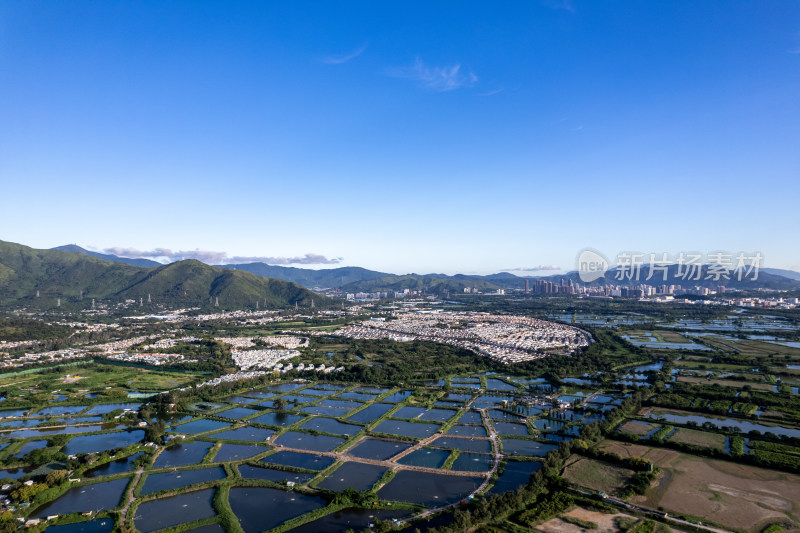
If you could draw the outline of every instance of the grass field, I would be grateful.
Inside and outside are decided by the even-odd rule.
[[[643,436],[647,434],[658,426],[653,424],[640,422],[636,421],[627,421],[619,427],[620,432],[634,435],[639,436]]]
[[[592,459],[579,456],[574,456],[567,461],[563,475],[568,481],[587,488],[612,494],[616,494],[628,481],[634,473],[634,471]]]
[[[669,440],[692,445],[723,450],[725,446],[725,436],[720,434],[684,428],[679,428]]]
[[[754,532],[760,531],[766,524],[781,521],[791,523],[796,529],[800,524],[800,476],[731,462],[698,457],[670,450],[607,440],[599,444],[600,449],[626,457],[638,456],[649,460],[664,471],[657,485],[649,489],[644,496],[637,496],[632,501],[654,508],[662,508],[670,512],[696,517],[734,530]]]
[[[773,387],[772,384],[766,383],[761,383],[750,381],[742,381],[710,378],[689,376],[679,376],[675,379],[680,382],[706,384],[710,385],[715,384],[726,387],[741,388],[748,384],[753,390],[773,391]]]
[[[199,379],[203,374],[195,373],[91,363],[84,365],[66,366],[57,371],[46,369],[31,373],[0,377],[0,389],[8,391],[10,396],[19,394],[24,397],[35,397],[48,396],[55,393],[69,397],[70,399],[79,398],[88,393],[105,393],[111,395],[115,392],[159,392],[183,386]]]
[[[762,341],[737,339],[733,340],[715,336],[705,336],[700,339],[704,344],[725,351],[738,353],[745,356],[760,357],[773,356],[777,354],[784,355],[788,355],[793,358],[800,358],[800,349],[780,345]]]
[[[659,331],[655,333],[663,339],[663,342],[674,343],[685,343],[691,340],[684,336],[674,331]]]
[[[678,366],[681,368],[691,369],[714,370],[728,371],[732,372],[741,371],[749,371],[752,367],[752,365],[739,365],[707,362],[707,360],[699,361],[689,361],[681,360]]]
[[[663,331],[659,330],[647,331],[635,330],[627,333],[631,338],[633,340],[648,342],[652,342],[652,338],[655,338],[657,342],[670,343],[677,343],[684,344],[692,341],[683,335],[674,331]]]

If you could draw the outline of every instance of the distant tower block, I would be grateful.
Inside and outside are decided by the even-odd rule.
[[[59,297],[57,300],[57,307],[60,307],[61,305],[61,300]]]
[[[40,297],[40,293],[38,289],[36,292],[36,298],[39,298]]]
[[[143,305],[143,299],[144,298],[140,297],[140,307],[144,306]]]
[[[94,311],[95,307],[95,299],[92,299],[92,308]]]
[[[82,289],[80,292],[80,300],[84,299],[83,298],[83,294],[84,292]]]
[[[215,299],[215,306],[218,307],[219,305],[219,301],[217,296]]]
[[[256,301],[256,308],[258,311],[259,307],[259,303],[260,302]]]
[[[298,307],[298,301],[296,301],[295,304],[295,308],[297,311]]]

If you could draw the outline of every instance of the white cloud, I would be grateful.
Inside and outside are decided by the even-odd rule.
[[[341,55],[331,55],[323,57],[321,60],[324,63],[332,65],[337,65],[346,63],[355,58],[361,55],[367,48],[367,44],[363,44],[363,45],[349,53]]]
[[[571,12],[575,12],[575,8],[572,0],[544,0],[541,2],[543,6],[559,10],[565,10]]]
[[[558,271],[562,270],[560,266],[554,265],[539,265],[532,267],[521,267],[509,269],[506,271],[513,272],[523,272],[546,271]]]
[[[343,258],[329,258],[318,254],[308,253],[302,256],[290,257],[248,256],[229,256],[224,252],[197,249],[176,251],[164,248],[157,248],[150,250],[140,250],[133,248],[112,247],[102,250],[103,253],[130,258],[147,258],[164,262],[170,262],[193,259],[212,265],[260,262],[274,265],[309,264],[339,264]]]
[[[440,67],[430,66],[424,63],[421,59],[417,58],[412,67],[388,69],[387,74],[394,77],[412,79],[420,82],[423,87],[440,92],[445,92],[473,86],[478,82],[478,77],[471,71],[467,72],[463,71],[460,62],[449,66]]]

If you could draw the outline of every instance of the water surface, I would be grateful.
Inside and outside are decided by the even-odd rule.
[[[201,469],[173,471],[162,473],[148,474],[140,495],[145,495],[165,490],[170,490],[188,486],[199,483],[218,480],[226,477],[225,470],[221,467],[214,467]]]
[[[214,489],[206,489],[199,491],[191,492],[143,503],[138,506],[134,519],[135,528],[143,533],[147,533],[169,527],[213,517],[216,515],[212,505]]]
[[[345,462],[321,482],[317,485],[321,488],[327,489],[339,492],[349,487],[355,488],[358,491],[364,491],[370,489],[381,477],[388,470],[383,467],[353,462]]]
[[[57,499],[35,510],[32,515],[38,517],[43,517],[56,514],[62,515],[74,512],[95,511],[95,512],[115,508],[120,502],[121,497],[130,479],[126,477],[119,479],[95,484],[72,487],[63,495]]]
[[[323,470],[335,462],[334,458],[297,452],[284,451],[273,454],[261,460],[263,463],[274,464],[319,471]]]
[[[379,460],[385,460],[411,447],[411,443],[405,443],[368,438],[366,438],[357,445],[346,452],[347,454],[355,457]]]
[[[457,502],[463,499],[480,486],[482,479],[478,477],[474,478],[470,477],[410,471],[400,471],[388,484],[381,488],[378,494],[381,499],[402,501],[416,503],[428,507],[437,507]]]
[[[135,430],[131,431],[73,437],[70,441],[62,450],[63,453],[70,455],[84,453],[101,452],[130,445],[141,441],[144,437],[144,431],[140,430]]]
[[[229,501],[232,509],[245,533],[257,533],[274,528],[286,521],[311,511],[325,507],[328,503],[324,499],[298,493],[269,488],[255,487],[235,487],[230,490]]]
[[[179,445],[162,451],[155,461],[153,467],[158,468],[187,466],[200,463],[209,451],[212,445],[208,443],[198,441]]]

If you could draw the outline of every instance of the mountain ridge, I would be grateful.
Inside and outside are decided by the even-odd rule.
[[[291,282],[261,277],[251,273],[215,267],[195,260],[185,260],[151,268],[147,268],[109,261],[77,252],[54,250],[39,250],[15,243],[0,241],[0,307],[24,305],[39,308],[54,307],[59,299],[64,307],[86,306],[80,300],[96,299],[116,303],[131,299],[151,299],[154,303],[172,306],[203,306],[218,302],[221,308],[255,308],[258,302],[259,308],[286,308],[296,305],[304,307],[324,307],[331,303],[329,299]]]
[[[375,292],[413,290],[460,292],[467,288],[483,291],[495,291],[499,289],[524,289],[526,279],[532,291],[536,280],[546,280],[560,285],[561,280],[592,286],[607,284],[626,286],[644,283],[652,285],[663,283],[687,286],[700,286],[710,288],[726,284],[732,288],[754,289],[761,288],[784,289],[788,290],[800,288],[800,273],[789,270],[765,268],[760,269],[761,282],[742,282],[723,280],[684,280],[671,273],[669,279],[665,282],[656,277],[646,281],[649,270],[648,265],[642,265],[642,274],[638,280],[616,279],[614,269],[598,280],[587,284],[581,281],[576,271],[542,276],[520,276],[506,271],[485,275],[428,273],[424,274],[395,274],[376,271],[360,267],[341,267],[326,269],[316,269],[271,265],[261,262],[249,263],[221,265],[215,267],[235,271],[248,272],[264,278],[278,279],[298,284],[307,288],[326,288],[339,289],[349,292]],[[145,259],[131,259],[88,251],[75,244],[55,248],[126,264],[132,261],[145,261],[157,268],[165,265]],[[678,266],[673,264],[669,267],[673,272]],[[707,267],[703,267],[703,279],[707,273]]]
[[[91,251],[83,248],[75,244],[69,244],[51,248],[52,250],[79,253],[108,261],[116,262],[147,268],[157,267],[163,264],[149,259],[141,258],[127,258],[114,255]]]

